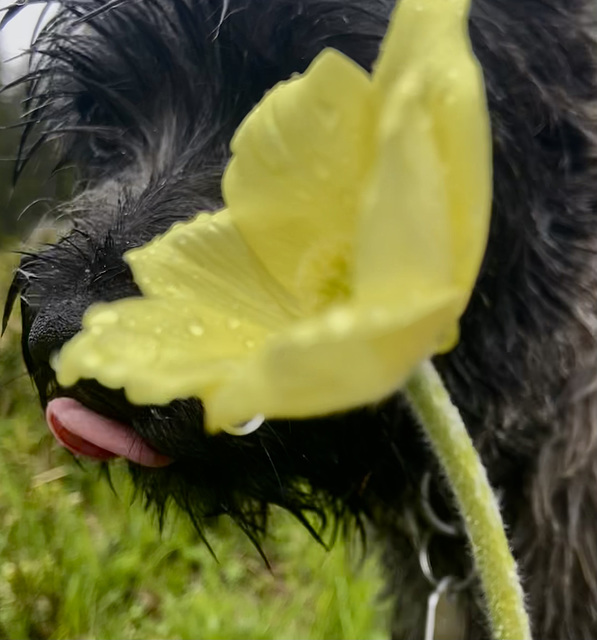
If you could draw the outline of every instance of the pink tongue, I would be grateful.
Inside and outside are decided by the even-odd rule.
[[[88,409],[75,400],[68,398],[57,398],[49,402],[46,411],[46,418],[49,428],[60,443],[74,454],[104,460],[120,456],[147,467],[162,467],[172,463],[171,459],[155,451],[136,434],[132,428],[126,425],[102,416]]]

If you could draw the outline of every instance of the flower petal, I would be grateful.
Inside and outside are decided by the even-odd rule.
[[[301,295],[300,275],[307,250],[323,241],[327,246],[337,238],[353,237],[364,176],[370,164],[372,137],[371,79],[360,67],[337,51],[326,50],[312,64],[303,76],[281,84],[271,91],[241,125],[231,144],[233,156],[222,181],[225,200],[241,233],[272,274],[293,293]]]
[[[145,297],[92,306],[83,321],[83,331],[65,345],[55,363],[60,384],[70,386],[80,378],[93,378],[109,388],[124,387],[130,400],[137,403],[165,403],[177,398],[203,394],[205,387],[222,382],[224,376],[257,349],[272,331],[280,330],[296,318],[295,302],[270,275],[244,242],[226,211],[215,214],[201,214],[194,221],[177,225],[166,234],[142,248],[130,252],[125,256]]]
[[[246,243],[231,219],[230,213],[225,209],[214,214],[202,213],[189,222],[176,224],[165,234],[141,248],[128,252],[125,257],[131,268],[136,282],[145,296],[172,300],[172,312],[186,304],[195,305],[198,314],[204,309],[217,310],[233,322],[239,324],[245,320],[273,328],[289,321],[297,312],[297,303],[268,272]]]
[[[377,221],[383,228],[371,232],[372,241],[390,232],[396,239],[408,237],[402,230],[405,216],[421,216],[418,227],[436,235],[431,207],[424,213],[403,211],[402,202],[415,196],[414,189],[423,189],[420,200],[430,200],[433,191],[444,201],[447,208],[453,261],[434,255],[423,246],[412,246],[412,252],[421,250],[420,268],[429,259],[435,266],[435,275],[441,283],[442,275],[437,270],[444,266],[463,289],[472,290],[485,250],[490,218],[492,179],[490,126],[481,68],[474,56],[468,36],[468,11],[471,0],[402,0],[390,25],[374,75],[374,85],[382,103],[376,194],[370,194],[368,224]],[[399,198],[389,170],[394,165],[397,171],[404,171],[410,163],[411,167],[400,180],[407,187],[412,177],[411,195],[401,191]],[[402,251],[395,251],[395,258],[383,267],[393,272],[401,268]],[[414,133],[404,131],[412,123],[418,130],[421,149],[416,144]],[[391,207],[399,224],[392,224],[390,210],[379,208],[382,201]],[[428,163],[429,195],[425,194],[424,163]],[[397,144],[401,139],[410,139],[410,147]],[[406,251],[406,267],[411,268],[412,264]],[[434,267],[425,269],[432,275]],[[412,230],[412,222],[404,228]],[[446,250],[442,242],[439,251]]]
[[[448,203],[443,168],[434,138],[433,121],[426,109],[419,79],[415,74],[398,83],[381,119],[379,149],[364,206],[355,254],[355,295],[361,304],[378,304],[398,300],[405,306],[415,305],[421,300],[452,284],[455,258],[452,248]]]
[[[445,55],[450,57],[452,63],[449,68],[438,65],[433,69],[434,81],[429,90],[428,101],[436,133],[436,141],[443,170],[448,199],[455,277],[459,285],[471,295],[485,253],[491,216],[492,192],[492,154],[491,131],[481,68],[469,49],[468,39],[462,38],[455,41],[453,48],[446,48]]]
[[[450,320],[461,303],[461,293],[453,289],[443,291],[433,298],[428,297],[416,308],[386,308],[338,306],[319,316],[294,325],[288,330],[268,340],[263,349],[222,386],[202,398],[206,409],[207,428],[216,431],[227,426],[242,423],[259,414],[272,418],[306,418],[345,410],[380,400],[398,389],[415,365],[432,353],[445,338],[446,319]]]
[[[133,403],[160,403],[192,395],[200,397],[206,407],[207,427],[215,431],[248,421],[259,413],[271,418],[306,418],[371,403],[395,391],[417,363],[446,344],[469,297],[485,247],[491,193],[489,127],[479,66],[473,61],[466,33],[466,0],[401,0],[372,83],[359,67],[335,51],[321,53],[302,79],[289,81],[271,92],[243,123],[232,142],[234,155],[222,182],[228,210],[181,225],[127,258],[145,297],[94,307],[84,319],[84,331],[66,345],[57,360],[58,380],[65,385],[90,376],[111,388],[124,387]],[[311,305],[310,298],[326,303]]]
[[[380,47],[380,53],[374,67],[373,77],[376,88],[387,96],[392,90],[397,79],[416,70],[424,70],[430,64],[437,64],[445,69],[452,62],[449,58],[437,60],[437,55],[454,46],[457,42],[460,47],[464,39],[468,44],[467,23],[471,0],[400,0],[396,5],[385,36]]]
[[[261,326],[246,322],[238,328],[220,314],[177,301],[130,298],[112,303],[94,305],[84,317],[84,329],[63,347],[53,365],[56,370],[59,384],[68,387],[81,378],[93,378],[106,387],[114,389],[124,388],[129,401],[139,404],[165,404],[175,399],[205,395],[212,385],[221,385],[264,340],[269,332]]]

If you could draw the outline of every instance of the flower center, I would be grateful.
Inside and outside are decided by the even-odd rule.
[[[352,244],[347,238],[337,238],[331,241],[327,240],[314,245],[305,255],[297,274],[297,288],[309,312],[321,310],[335,303],[343,302],[349,299],[352,293]]]

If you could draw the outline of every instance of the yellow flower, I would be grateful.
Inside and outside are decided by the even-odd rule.
[[[131,402],[159,404],[186,397],[199,396],[205,407],[208,430],[231,429],[261,414],[269,418],[301,418],[332,413],[379,400],[398,389],[418,362],[456,342],[458,321],[470,297],[485,248],[491,204],[491,156],[489,124],[481,72],[467,37],[468,0],[402,0],[395,12],[372,76],[337,51],[325,49],[303,75],[276,86],[247,117],[232,140],[232,158],[222,180],[226,208],[214,214],[203,213],[125,256],[145,297],[95,305],[84,317],[83,330],[64,347],[55,362],[59,383],[70,386],[80,378],[94,378],[108,388],[124,388]]]

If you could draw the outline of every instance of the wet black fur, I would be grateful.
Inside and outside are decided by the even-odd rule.
[[[9,295],[6,314],[19,295],[23,314],[23,354],[44,402],[56,395],[71,395],[103,413],[131,422],[141,436],[177,462],[161,470],[130,468],[147,501],[160,509],[175,501],[199,524],[217,514],[229,514],[257,541],[266,531],[268,504],[279,504],[302,518],[305,513],[344,524],[356,517],[384,547],[389,590],[395,602],[392,632],[396,638],[420,638],[428,586],[419,569],[417,550],[428,526],[418,507],[422,473],[436,466],[399,396],[345,415],[304,423],[272,422],[246,438],[201,435],[201,408],[196,401],[179,401],[166,408],[128,406],[122,396],[87,382],[69,390],[58,389],[48,362],[49,354],[78,329],[82,313],[92,302],[139,294],[121,257],[125,250],[139,245],[200,209],[214,210],[222,204],[219,183],[233,130],[269,87],[305,67],[324,46],[336,46],[368,69],[376,56],[394,2],[384,0],[61,0],[62,10],[35,42],[32,71],[23,81],[28,89],[23,142],[17,174],[40,145],[57,140],[59,164],[75,164],[79,175],[78,191],[68,206],[74,228],[55,245],[24,258]],[[462,339],[456,350],[437,361],[498,490],[523,578],[537,638],[597,638],[597,326],[596,291],[597,205],[595,41],[597,7],[589,0],[474,0],[471,21],[472,42],[485,71],[494,138],[494,206],[489,250],[472,301],[462,321]],[[463,574],[468,563],[465,546],[440,543],[435,561],[438,573]],[[474,592],[468,599],[471,638],[485,637]]]

